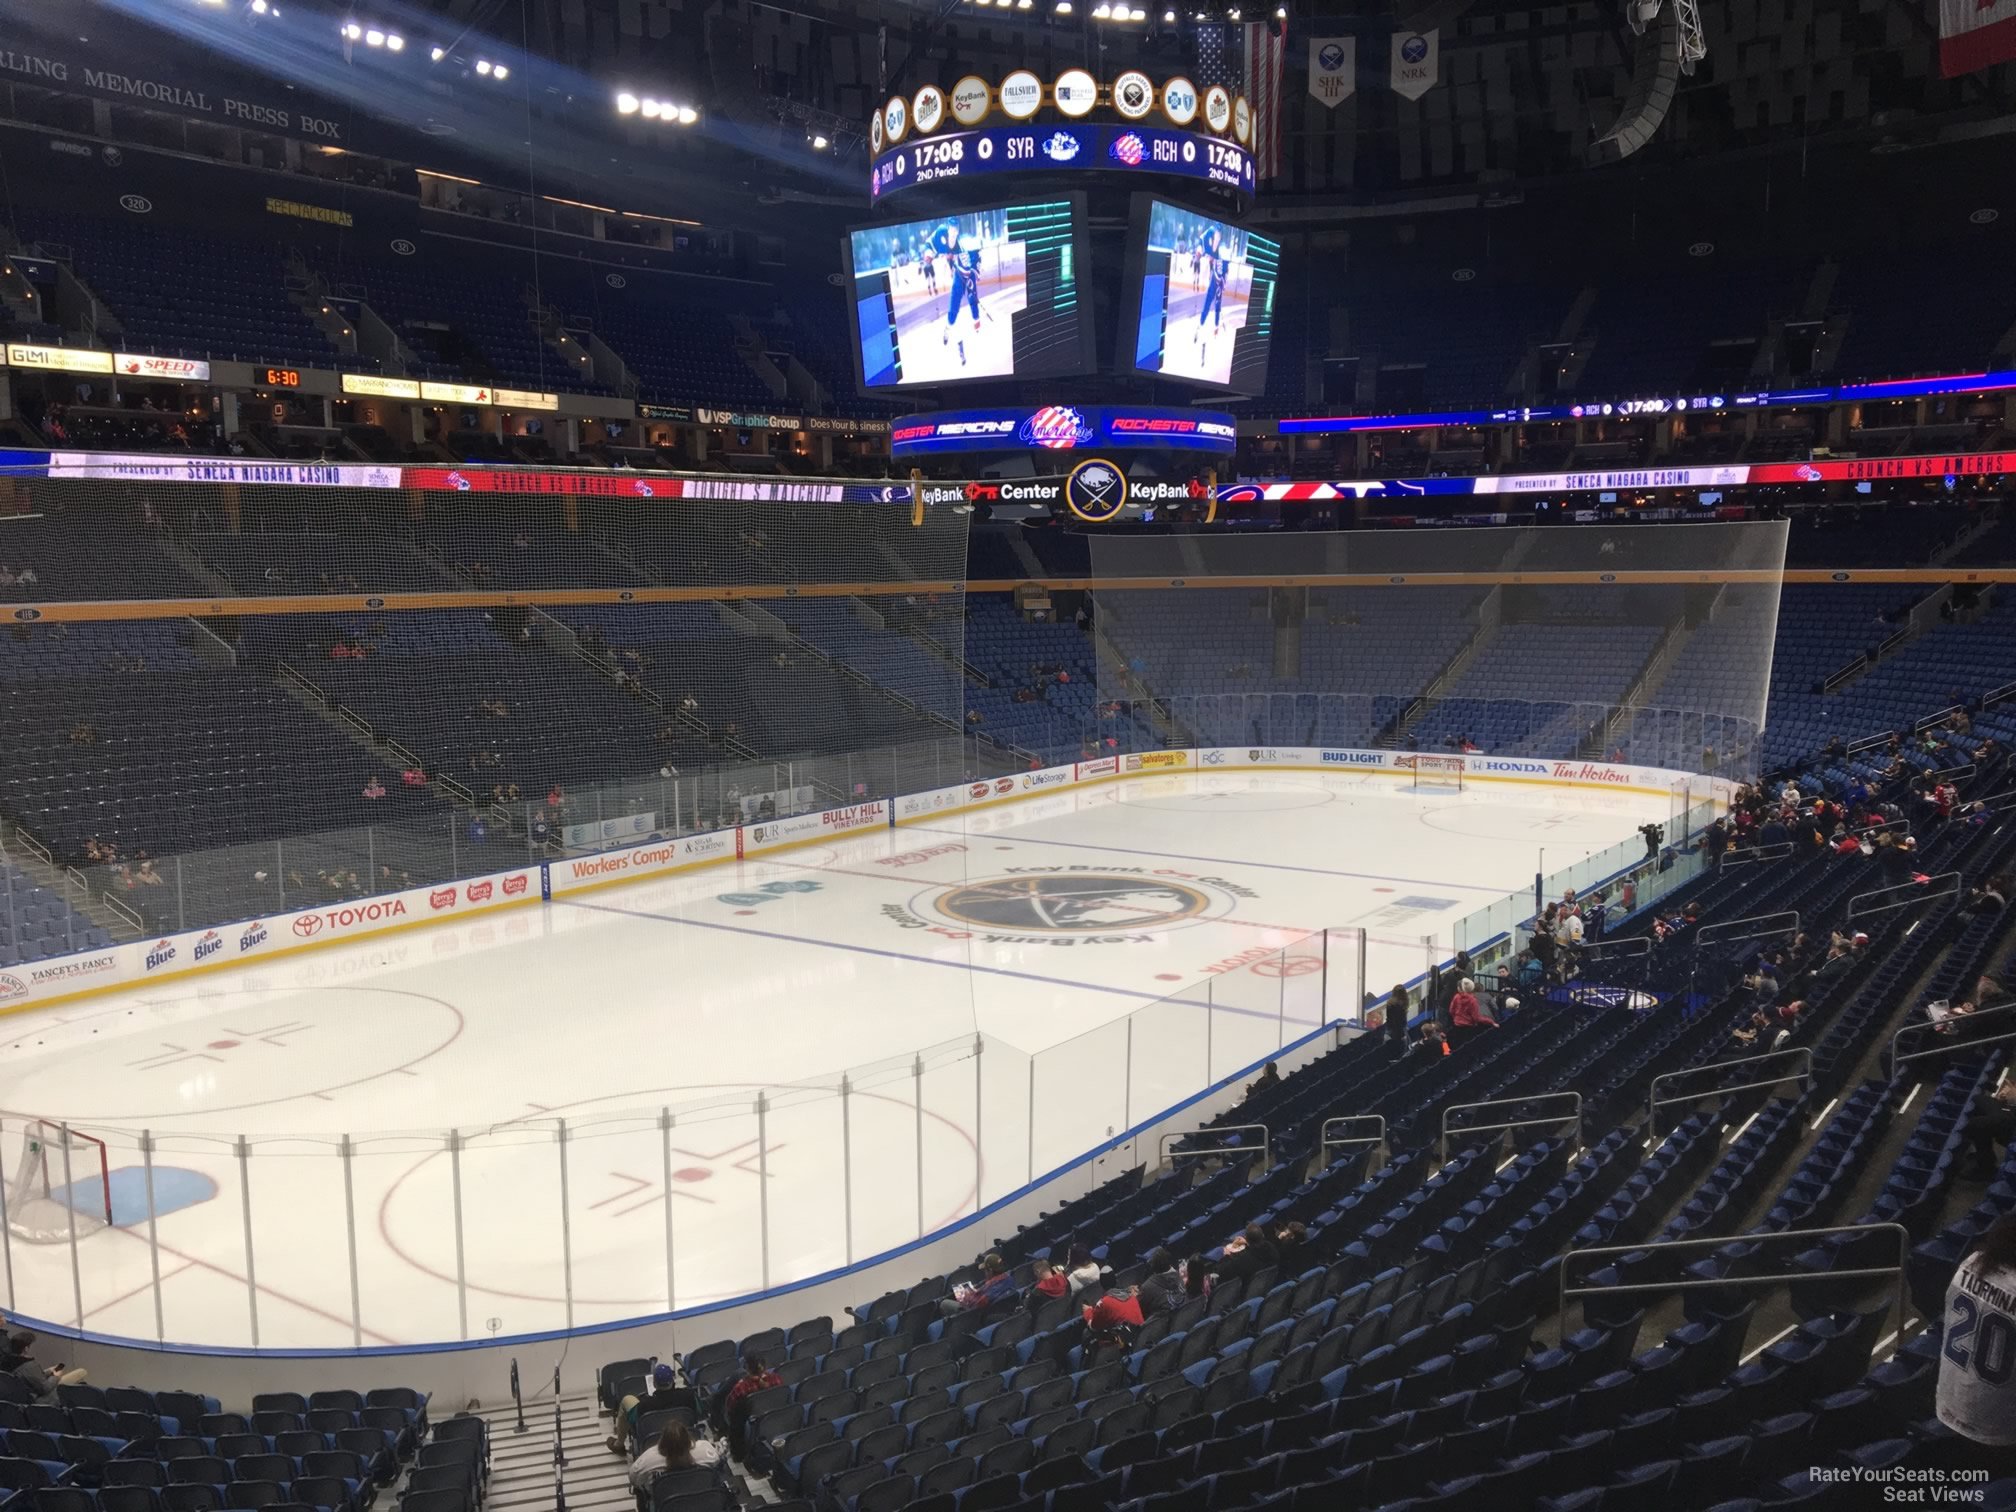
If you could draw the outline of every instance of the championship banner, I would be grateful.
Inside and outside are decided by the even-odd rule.
[[[1949,78],[1984,69],[2000,62],[2016,59],[2016,0],[1939,0],[1940,65],[1942,74]]]
[[[1396,94],[1411,100],[1418,100],[1437,84],[1439,69],[1439,30],[1431,29],[1420,33],[1397,33],[1392,37],[1390,71],[1391,87]]]
[[[1355,93],[1356,81],[1355,36],[1310,38],[1308,57],[1308,92],[1324,106],[1333,108]]]

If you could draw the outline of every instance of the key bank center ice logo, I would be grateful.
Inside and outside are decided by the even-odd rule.
[[[1002,876],[925,889],[904,905],[884,905],[884,917],[901,928],[920,929],[955,938],[978,938],[992,942],[1060,945],[1142,943],[1170,929],[1223,917],[1255,892],[1225,879],[1162,869],[1124,869],[1061,866],[1016,869]]]

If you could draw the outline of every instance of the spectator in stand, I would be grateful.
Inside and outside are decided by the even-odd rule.
[[[1219,1286],[1234,1280],[1244,1280],[1264,1269],[1278,1264],[1280,1253],[1278,1246],[1258,1224],[1248,1226],[1242,1234],[1226,1245],[1221,1258],[1215,1267],[1215,1273]]]
[[[401,771],[401,781],[405,786],[418,788],[426,785],[428,780],[424,770],[417,765]]]
[[[722,1409],[722,1418],[732,1436],[737,1432],[748,1413],[747,1399],[757,1392],[784,1384],[780,1377],[768,1369],[762,1356],[752,1354],[744,1360],[744,1374],[733,1382],[727,1389]]]
[[[155,869],[155,865],[151,859],[142,859],[134,876],[134,881],[140,885],[157,886],[163,885],[164,880]]]
[[[51,1397],[60,1385],[79,1384],[87,1378],[84,1369],[70,1369],[61,1364],[45,1368],[32,1358],[31,1352],[36,1342],[36,1335],[27,1331],[18,1331],[7,1336],[6,1353],[15,1361],[11,1373],[26,1386],[30,1394],[38,1401]]]
[[[1935,1415],[1946,1428],[1973,1442],[2005,1448],[2016,1443],[2016,1385],[2003,1360],[1985,1358],[1998,1333],[2004,1348],[2016,1327],[2016,1308],[2009,1303],[2016,1290],[2016,1214],[2005,1214],[1987,1229],[1960,1264],[1947,1290],[1942,1315],[1945,1343],[1940,1353]]]
[[[1989,879],[1971,890],[1967,901],[1960,911],[1965,914],[1983,916],[2000,913],[2005,909],[2010,885],[2006,877],[1998,875]]]
[[[1433,1059],[1449,1054],[1449,1045],[1440,1021],[1431,1019],[1424,1023],[1406,1045],[1406,1054],[1410,1057]]]
[[[1395,984],[1384,1001],[1382,1024],[1400,1023],[1405,1024],[1410,1016],[1411,1010],[1407,991],[1403,985]]]
[[[1264,1064],[1261,1072],[1255,1082],[1248,1085],[1245,1091],[1243,1100],[1250,1101],[1260,1094],[1278,1085],[1281,1079],[1276,1062],[1270,1060]]]
[[[639,1455],[627,1473],[632,1490],[647,1498],[652,1483],[669,1471],[711,1467],[718,1463],[720,1455],[718,1447],[706,1439],[696,1441],[687,1425],[681,1421],[675,1420],[667,1424],[656,1443]]]
[[[670,1364],[660,1363],[653,1367],[649,1389],[644,1397],[626,1396],[618,1406],[617,1421],[623,1432],[608,1437],[605,1441],[613,1453],[630,1454],[636,1425],[641,1414],[676,1408],[697,1409],[693,1391],[678,1386],[676,1372]]]
[[[1145,1318],[1177,1310],[1186,1299],[1182,1278],[1173,1254],[1165,1248],[1157,1247],[1147,1257],[1148,1274],[1135,1293]]]
[[[1998,1163],[1996,1144],[2007,1145],[2016,1132],[2016,1078],[2003,1081],[1988,1097],[1981,1111],[1968,1119],[1963,1131],[1971,1156],[1959,1173],[1969,1180],[1985,1180],[1993,1176]]]
[[[1074,1243],[1069,1250],[1066,1266],[1066,1275],[1071,1295],[1075,1298],[1089,1288],[1101,1284],[1104,1269],[1092,1255],[1088,1246],[1082,1243]]]
[[[1013,1300],[1017,1295],[1013,1278],[1001,1254],[991,1252],[981,1260],[981,1278],[979,1282],[956,1291],[953,1296],[943,1300],[940,1305],[941,1312],[949,1318],[963,1311],[981,1310]]]
[[[1039,1308],[1047,1302],[1069,1296],[1069,1281],[1063,1272],[1046,1258],[1038,1257],[1032,1263],[1033,1279],[1028,1298],[1029,1306]]]
[[[1485,1016],[1475,992],[1475,982],[1469,978],[1462,978],[1458,984],[1458,990],[1450,1001],[1451,1041],[1459,1048],[1486,1031],[1498,1027],[1491,1019]]]
[[[369,777],[361,792],[361,796],[367,800],[376,800],[383,799],[388,791],[375,773]]]

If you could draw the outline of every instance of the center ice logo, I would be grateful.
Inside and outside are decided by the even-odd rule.
[[[1153,930],[1203,915],[1214,904],[1211,895],[1191,885],[1160,878],[1110,873],[1062,873],[993,879],[954,887],[935,899],[935,910],[948,919],[980,929],[1069,934],[1076,933]]]

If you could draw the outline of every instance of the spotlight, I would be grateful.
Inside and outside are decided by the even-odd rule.
[[[1240,21],[1242,14],[1240,8],[1234,7],[1228,10],[1227,15],[1230,20],[1236,22]]]
[[[353,21],[344,24],[341,29],[341,34],[348,40],[356,41],[363,37],[363,28]]]
[[[364,39],[368,47],[379,48],[385,45],[386,37],[383,31],[374,28],[366,31]]]
[[[811,145],[815,151],[825,151],[829,145],[828,138],[821,134],[816,134],[811,137]]]
[[[476,71],[481,75],[489,76],[493,70],[492,64],[487,60],[483,60],[479,59],[476,65]]]
[[[617,94],[615,103],[618,113],[624,115],[630,115],[638,112],[640,105],[639,97],[627,92]]]
[[[1067,16],[1072,14],[1073,8],[1071,0],[1057,0],[1054,13],[1061,16]]]
[[[402,52],[406,44],[402,35],[388,32],[385,43],[387,50],[394,53]]]
[[[1287,10],[1285,6],[1277,6],[1274,14],[1276,19],[1285,20],[1287,17]]]
[[[698,119],[698,111],[692,107],[679,107],[677,114],[677,122],[683,126],[690,126],[696,123]]]
[[[255,14],[264,15],[268,13],[269,9],[268,0],[252,0],[251,9]]]
[[[509,70],[507,66],[499,64],[493,68],[492,73],[493,78],[499,81],[506,79],[509,75]]]
[[[1112,17],[1112,7],[1103,1],[1091,13],[1093,18],[1099,20],[1106,20]]]
[[[446,57],[446,49],[438,45],[431,48],[430,53],[430,60],[438,63]]]
[[[1175,11],[1172,9],[1164,11],[1162,19],[1165,24],[1174,24],[1178,18]]]
[[[655,99],[646,98],[641,101],[640,108],[641,113],[645,119],[658,119],[661,113],[661,106]]]

